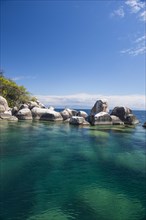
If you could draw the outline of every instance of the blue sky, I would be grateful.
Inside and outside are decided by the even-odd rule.
[[[45,104],[57,106],[92,106],[96,100],[103,97],[110,101],[111,107],[115,105],[128,105],[132,108],[137,108],[141,109],[145,108],[145,59],[146,47],[145,43],[146,37],[145,29],[146,15],[146,5],[145,1],[136,0],[110,1],[48,1],[27,1],[1,0],[1,68],[4,72],[6,76],[16,81],[19,85],[23,85],[34,95],[41,99]]]

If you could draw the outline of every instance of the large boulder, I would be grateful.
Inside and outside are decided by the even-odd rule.
[[[95,115],[100,112],[104,112],[108,113],[109,112],[108,107],[108,105],[107,100],[103,99],[99,99],[101,100],[97,100],[93,107],[92,107],[90,115]]]
[[[105,112],[100,112],[94,115],[90,115],[89,120],[89,121],[91,124],[92,125],[112,125],[113,124],[111,116],[107,113]]]
[[[63,119],[60,113],[56,111],[48,109],[35,107],[31,110],[33,118],[36,119],[44,120],[53,121],[62,121]]]
[[[67,108],[64,109],[64,110],[60,112],[63,118],[63,120],[65,120],[72,117],[73,116],[77,116],[77,113],[79,113],[75,110]]]
[[[16,116],[17,116],[18,119],[23,120],[32,120],[32,114],[30,110],[31,109],[26,108],[22,108],[24,109],[19,110]]]
[[[127,107],[116,107],[112,110],[111,115],[112,117],[112,115],[116,116],[122,121],[126,124],[133,125],[138,124],[139,122],[139,121],[136,117],[136,116],[132,114],[132,110]]]
[[[12,114],[6,113],[0,113],[0,119],[10,121],[18,121],[18,118],[14,116],[10,115]]]
[[[132,110],[126,107],[120,106],[115,107],[112,111],[111,114],[112,115],[114,115],[120,118],[120,120],[125,121],[126,117],[133,112],[132,111]]]
[[[0,96],[0,112],[2,113],[9,110],[10,109],[8,105],[7,101],[4,97]]]
[[[69,123],[75,125],[89,125],[89,124],[85,119],[84,117],[76,116],[72,116],[70,119]]]

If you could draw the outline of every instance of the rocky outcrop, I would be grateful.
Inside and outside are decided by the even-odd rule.
[[[100,112],[95,115],[91,115],[89,118],[89,122],[92,124],[90,125],[112,125],[113,121],[112,123],[112,118],[111,117],[108,113],[104,112]]]
[[[16,117],[21,120],[32,120],[32,114],[29,108],[22,108],[24,109],[20,109],[17,114]]]
[[[53,110],[41,108],[35,107],[31,110],[33,118],[36,119],[44,120],[53,121],[62,121],[63,119],[63,118],[59,112]]]
[[[73,125],[90,125],[90,123],[86,121],[84,117],[74,116],[73,115],[70,119],[69,123]]]
[[[146,128],[146,121],[142,126],[145,128]]]
[[[139,123],[139,121],[136,117],[136,116],[132,114],[132,110],[127,107],[116,107],[112,110],[111,115],[112,116],[117,116],[123,123],[124,121],[124,124],[134,125]]]
[[[97,100],[93,107],[92,107],[90,115],[95,115],[100,112],[104,112],[108,113],[109,112],[108,107],[108,105],[107,100],[101,99],[99,100]]]

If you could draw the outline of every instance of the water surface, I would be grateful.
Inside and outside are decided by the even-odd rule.
[[[145,130],[140,124],[136,126],[110,126],[78,127],[63,123],[41,122],[30,122],[22,121],[20,122],[0,122],[0,147],[1,151],[0,158],[0,193],[1,197],[0,202],[0,210],[1,220],[69,220],[73,219],[78,220],[146,220],[146,189],[145,185],[146,181],[146,151],[145,147],[146,141]],[[136,113],[142,124],[145,120],[145,112],[136,112]]]

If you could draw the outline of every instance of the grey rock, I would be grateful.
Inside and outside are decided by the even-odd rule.
[[[72,116],[76,116],[78,112],[75,110],[67,108],[64,109],[64,110],[60,112],[63,118],[63,120],[65,120],[72,117]]]
[[[4,97],[0,96],[0,112],[4,112],[9,110],[8,102],[7,101]]]
[[[11,116],[8,120],[9,121],[16,121],[17,123],[18,119],[16,116]]]
[[[125,124],[134,125],[139,123],[139,121],[136,117],[136,116],[132,114],[128,114],[130,115],[127,115],[126,119],[124,121]]]
[[[123,125],[125,123],[123,122],[119,119],[120,118],[114,115],[109,116],[113,119],[112,120],[113,125]]]
[[[31,110],[33,118],[36,119],[44,120],[53,121],[62,121],[63,119],[60,113],[56,111],[48,109],[35,107]]]
[[[33,101],[29,101],[28,103],[28,107],[30,110],[35,107],[40,107],[38,103]]]
[[[125,120],[128,115],[132,113],[132,110],[126,107],[122,106],[118,106],[116,107],[112,110],[111,115],[114,115],[120,118],[120,120],[125,121]]]
[[[17,116],[18,119],[23,120],[32,120],[32,114],[30,110],[31,109],[25,108],[20,110],[19,110],[16,116]]]
[[[100,112],[95,115],[91,115],[89,118],[89,122],[92,124],[90,125],[112,125],[113,124],[112,119],[108,113],[104,112]]]
[[[78,111],[77,116],[84,117],[82,118],[87,118],[88,116],[88,114],[84,111]]]
[[[90,115],[94,115],[100,112],[107,112],[108,113],[109,112],[107,100],[101,99],[99,100],[97,100],[93,107],[92,107]]]
[[[19,110],[24,109],[28,109],[28,105],[26,104],[22,104],[19,106]]]
[[[18,112],[18,107],[16,106],[12,108],[12,115],[14,115],[15,116]]]
[[[75,125],[83,125],[85,123],[85,119],[82,117],[76,116],[72,116],[70,119],[69,123]]]

